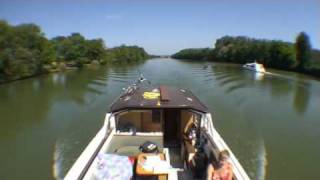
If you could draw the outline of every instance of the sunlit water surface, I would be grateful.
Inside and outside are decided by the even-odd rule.
[[[191,89],[207,106],[213,114],[214,124],[219,132],[233,151],[252,179],[319,179],[320,145],[320,82],[309,77],[292,73],[271,70],[269,75],[260,75],[243,69],[237,65],[197,62],[168,59],[154,59],[138,65],[93,68],[52,74],[6,84],[0,85],[0,180],[31,179],[62,179],[70,167],[102,125],[105,114],[113,100],[121,93],[123,87],[125,87],[139,76],[138,71],[142,72],[153,84],[163,84]]]

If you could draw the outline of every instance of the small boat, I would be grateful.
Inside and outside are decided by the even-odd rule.
[[[159,179],[175,180],[182,179],[205,179],[207,171],[208,164],[218,159],[218,156],[221,151],[228,151],[230,155],[229,161],[233,167],[233,179],[238,180],[248,180],[249,178],[247,174],[231,150],[214,127],[211,114],[206,106],[190,91],[186,89],[167,86],[153,86],[142,76],[138,81],[124,90],[120,97],[115,100],[106,114],[103,126],[78,158],[68,172],[64,179],[66,180],[83,179],[87,180],[92,179],[144,179],[148,177]]]
[[[260,64],[255,61],[256,62],[251,63],[247,63],[243,65],[243,68],[257,72],[261,73],[265,73],[266,71],[263,65],[264,64]]]

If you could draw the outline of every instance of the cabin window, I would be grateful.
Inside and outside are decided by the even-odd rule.
[[[160,123],[161,121],[161,111],[159,110],[152,110],[152,122],[155,123]]]

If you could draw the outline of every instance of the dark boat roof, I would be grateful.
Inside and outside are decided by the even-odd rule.
[[[207,107],[199,101],[199,99],[190,91],[183,89],[165,86],[154,87],[150,86],[144,87],[139,87],[131,93],[125,94],[116,100],[111,106],[111,112],[114,112],[122,110],[133,109],[161,109],[165,108],[182,109],[191,109],[196,110],[202,112],[207,112]]]

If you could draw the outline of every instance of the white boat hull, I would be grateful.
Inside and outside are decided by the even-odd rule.
[[[242,67],[248,70],[255,71],[253,72],[265,73],[266,71],[262,64],[254,63],[249,63],[242,66]]]
[[[80,156],[76,161],[68,172],[64,179],[67,180],[84,179],[88,180],[90,179],[94,179],[93,175],[96,162],[96,157],[98,153],[103,153],[104,149],[108,148],[113,137],[117,133],[115,130],[115,119],[113,114],[107,113],[105,118],[105,122],[103,126],[85,149]],[[213,147],[215,147],[214,152],[217,156],[220,151],[224,150],[228,150],[230,153],[230,161],[234,168],[234,179],[239,180],[248,180],[250,179],[240,164],[235,156],[216,130],[213,125],[212,120],[211,114],[207,113],[202,115],[201,126],[205,131],[208,138]],[[178,180],[178,170],[173,170],[168,173],[168,180]],[[169,160],[170,161],[169,155],[167,155]]]

